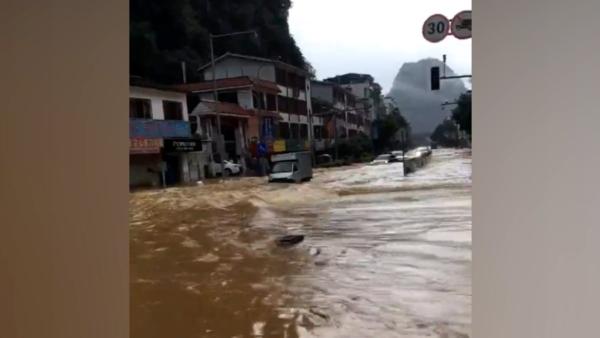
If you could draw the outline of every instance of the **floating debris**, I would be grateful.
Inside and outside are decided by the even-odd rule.
[[[299,243],[303,241],[304,239],[304,235],[287,235],[281,237],[276,240],[276,243],[281,247],[290,247]]]

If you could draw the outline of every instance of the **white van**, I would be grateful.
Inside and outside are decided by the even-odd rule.
[[[312,160],[310,152],[296,152],[294,153],[288,153],[272,155],[273,166],[269,178],[269,182],[293,182],[298,183],[312,179]]]

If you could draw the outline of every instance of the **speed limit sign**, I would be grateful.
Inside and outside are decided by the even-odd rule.
[[[435,43],[441,41],[449,34],[450,26],[449,20],[443,15],[439,14],[434,14],[427,19],[424,23],[422,28],[422,32],[425,39],[431,42]]]

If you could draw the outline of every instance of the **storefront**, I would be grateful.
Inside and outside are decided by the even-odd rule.
[[[162,159],[166,164],[165,180],[167,185],[190,184],[202,180],[206,175],[205,171],[208,161],[208,155],[205,151],[200,139],[190,138],[173,138],[163,140]]]
[[[157,187],[162,184],[160,168],[162,159],[161,156],[161,148],[163,145],[163,139],[130,138],[130,158],[129,173],[130,187],[134,188],[141,187]]]

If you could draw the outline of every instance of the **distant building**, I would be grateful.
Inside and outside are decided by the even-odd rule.
[[[368,122],[369,123],[368,112],[357,108],[358,101],[355,95],[348,89],[334,83],[321,81],[312,81],[312,89],[311,93],[313,105],[314,116],[324,118],[324,129],[321,135],[325,140],[342,139],[346,139],[354,136],[360,133],[367,135],[370,133]],[[318,143],[318,149],[325,146]]]
[[[222,130],[227,156],[253,162],[259,157],[267,156],[272,153],[291,151],[308,150],[310,146],[309,140],[313,137],[315,130],[323,127],[323,119],[319,117],[312,117],[311,89],[308,71],[280,61],[245,55],[227,53],[215,59],[215,77],[219,104],[214,104],[213,81],[213,69],[210,63],[199,68],[204,82],[176,86],[177,89],[183,89],[189,94],[188,101],[194,125],[199,125],[193,132],[210,136],[213,143],[213,154],[218,153],[216,136],[216,110],[222,110]]]
[[[395,101],[392,97],[386,96],[384,99],[385,112],[386,114],[390,114],[394,109],[398,109],[397,103]]]
[[[130,187],[155,187],[165,185],[184,184],[199,181],[203,176],[203,148],[200,140],[192,138],[188,115],[185,92],[168,87],[147,82],[133,77],[130,81],[129,105],[130,165]],[[164,183],[162,172],[164,168]]]
[[[385,113],[385,108],[383,104],[383,99],[381,93],[381,86],[375,82],[373,77],[368,74],[348,73],[323,80],[329,82],[336,83],[350,90],[357,98],[357,109],[366,111],[369,124],[372,133],[374,133],[372,122],[373,121],[379,118],[379,116]]]
[[[309,118],[312,114],[312,107],[310,94],[310,85],[309,72],[305,70],[277,60],[268,59],[245,55],[226,53],[215,60],[215,71],[216,79],[225,79],[241,77],[253,78],[275,84],[279,90],[276,97],[275,107],[281,118],[278,124],[278,137],[284,139],[294,139],[307,140],[309,136]],[[205,81],[212,81],[212,66],[208,64],[198,70],[202,72]],[[314,119],[313,124],[322,125],[320,119]]]

